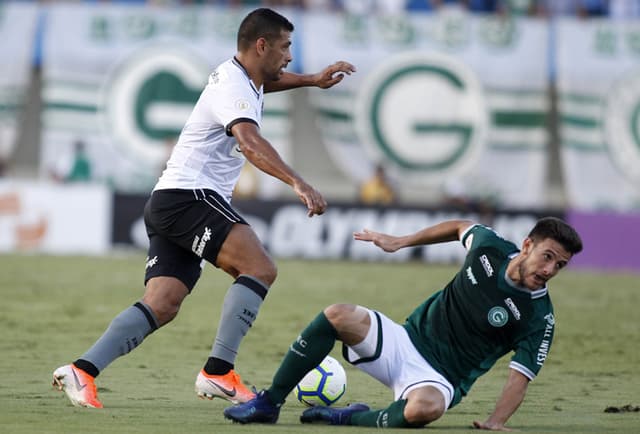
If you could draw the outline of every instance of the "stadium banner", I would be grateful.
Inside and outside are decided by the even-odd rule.
[[[390,254],[384,252],[370,244],[354,241],[351,233],[366,228],[396,234],[407,234],[447,219],[466,218],[489,225],[503,236],[517,243],[524,239],[539,217],[551,215],[564,219],[578,230],[583,240],[584,250],[570,261],[570,269],[619,271],[640,273],[640,258],[636,251],[640,241],[640,213],[626,213],[563,211],[548,209],[522,210],[498,210],[490,215],[481,215],[448,209],[425,207],[371,207],[350,203],[332,203],[324,215],[308,218],[304,206],[294,201],[235,200],[233,205],[248,221],[268,250],[276,257],[332,260],[393,261],[401,262],[415,260],[427,263],[458,264],[464,259],[465,251],[459,243],[454,242],[406,249]],[[143,211],[148,195],[115,193],[113,201],[112,230],[111,246],[147,250],[148,240],[143,220]]]
[[[50,6],[44,40],[43,79],[43,123],[41,165],[41,174],[64,178],[69,171],[78,143],[83,144],[92,167],[93,178],[104,181],[119,191],[141,192],[150,191],[164,167],[173,145],[213,68],[236,54],[236,31],[247,11],[241,8],[191,7],[165,7],[151,8],[143,5],[103,4],[58,4]],[[290,131],[290,102],[286,93],[266,96],[262,131],[286,161],[291,158],[289,149]],[[243,191],[269,197],[279,194],[281,183],[260,173],[254,173],[248,172],[241,184]]]
[[[44,182],[2,180],[0,184],[0,252],[9,253],[84,254],[104,254],[111,250],[111,221],[112,193],[104,185],[78,184],[63,185]]]
[[[40,8],[36,3],[27,3],[1,2],[0,7],[0,59],[0,163],[9,160],[16,146],[19,119],[26,100],[34,53],[34,44]]]
[[[474,15],[446,8],[437,13],[384,16],[333,15],[316,13],[305,15],[302,32],[303,70],[314,70],[337,59],[347,59],[357,66],[359,71],[338,87],[325,91],[309,90],[309,97],[316,110],[324,142],[335,162],[347,175],[359,183],[370,177],[374,166],[380,162],[385,167],[393,182],[403,189],[449,196],[462,194],[503,207],[522,209],[546,205],[545,194],[549,135],[546,127],[549,110],[548,75],[548,28],[544,20],[526,19],[508,19],[493,15]]]
[[[640,210],[640,20],[621,21],[561,19],[557,21],[557,87],[559,99],[559,112],[561,152],[565,183],[570,207],[581,210],[604,210],[621,211]]]
[[[365,228],[397,234],[406,234],[447,219],[467,218],[489,224],[502,235],[512,240],[523,240],[537,219],[545,215],[555,215],[562,218],[562,213],[546,210],[504,210],[485,216],[438,208],[396,207],[391,208],[371,207],[349,203],[332,203],[323,215],[309,218],[305,207],[297,201],[277,200],[236,200],[233,205],[247,220],[271,254],[280,258],[288,258],[375,261],[398,261],[418,260],[431,263],[456,264],[463,260],[466,251],[460,243],[447,243],[436,246],[424,246],[411,249],[403,249],[393,254],[386,253],[371,244],[355,241],[352,234]],[[143,209],[148,196],[119,193],[114,196],[112,241],[114,246],[147,249],[148,241],[143,220]]]

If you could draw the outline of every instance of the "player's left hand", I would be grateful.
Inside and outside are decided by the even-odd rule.
[[[345,74],[350,75],[357,70],[355,66],[345,61],[338,61],[331,65],[330,65],[320,72],[314,75],[314,80],[315,86],[322,89],[326,89],[331,87],[343,80]]]
[[[487,422],[473,421],[473,427],[477,429],[487,430],[500,431],[506,431],[510,432],[515,430],[508,428],[503,424],[491,423]]]

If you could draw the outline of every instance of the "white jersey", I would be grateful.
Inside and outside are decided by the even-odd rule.
[[[154,189],[212,189],[230,202],[233,190],[246,159],[241,152],[235,139],[231,134],[231,127],[238,122],[249,121],[261,126],[264,93],[262,85],[258,90],[244,68],[234,57],[218,66],[209,79],[181,133],[164,170]]]

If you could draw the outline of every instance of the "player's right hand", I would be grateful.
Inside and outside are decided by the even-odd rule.
[[[353,235],[355,240],[371,242],[380,248],[384,251],[390,253],[396,251],[403,246],[399,242],[399,238],[397,237],[381,233],[369,230],[370,229],[364,229],[360,232],[355,232]]]

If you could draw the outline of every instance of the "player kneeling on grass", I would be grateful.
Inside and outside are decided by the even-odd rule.
[[[331,424],[382,427],[420,427],[438,419],[466,395],[477,378],[488,371],[500,357],[513,350],[508,379],[493,412],[484,422],[474,421],[473,425],[479,429],[506,430],[505,423],[523,401],[529,381],[534,379],[545,361],[552,341],[555,321],[546,282],[556,275],[582,247],[581,239],[574,229],[560,219],[547,217],[538,221],[524,241],[520,250],[511,242],[502,238],[488,227],[465,220],[447,221],[406,236],[394,236],[366,230],[354,234],[354,239],[371,242],[388,253],[406,247],[460,240],[468,252],[461,269],[446,286],[418,306],[402,326],[378,312],[357,305],[335,304],[328,307],[313,320],[291,346],[273,379],[272,385],[248,402],[225,409],[224,417],[240,423],[275,423],[286,397],[306,373],[320,363],[332,349],[336,340],[342,341],[345,359],[392,389],[395,401],[385,409],[371,411],[366,404],[357,403],[343,408],[317,406],[305,410],[300,417],[302,423],[322,422]]]

